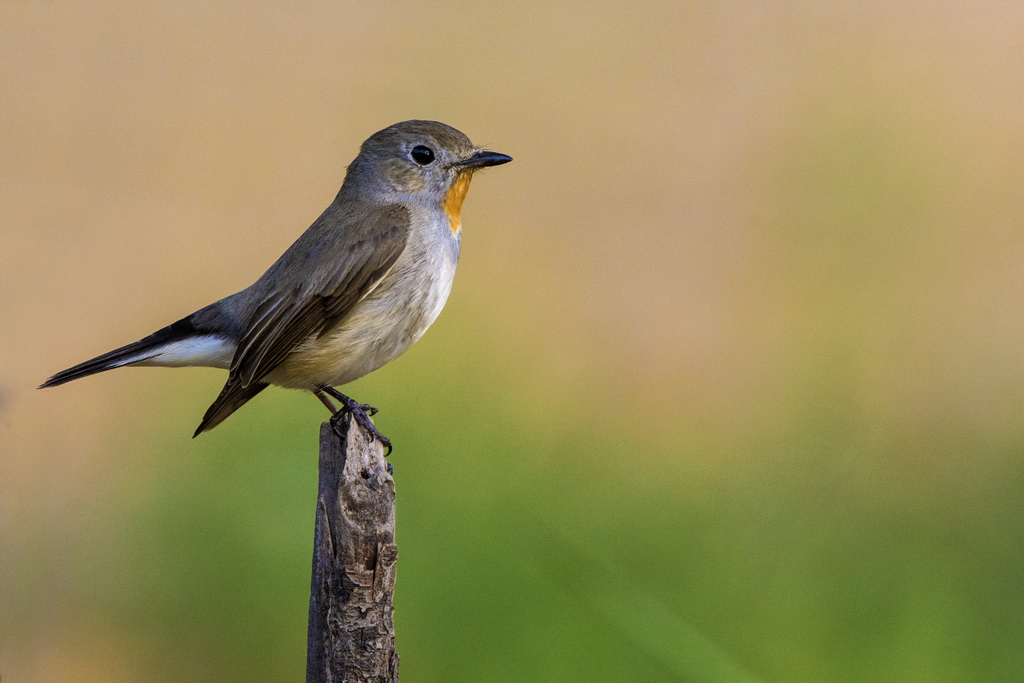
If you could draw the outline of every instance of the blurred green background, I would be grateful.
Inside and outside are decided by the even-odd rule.
[[[464,210],[463,258],[451,300],[435,327],[402,359],[348,388],[382,410],[376,422],[394,440],[400,553],[396,617],[403,680],[418,681],[1015,681],[1024,669],[1024,231],[1024,61],[1024,6],[995,2],[439,3],[0,2],[0,674],[5,681],[241,681],[302,679],[321,405],[300,392],[269,390],[208,436],[188,438],[224,379],[216,370],[122,370],[40,393],[33,387],[55,371],[141,336],[253,281],[330,201],[362,139],[403,118],[438,118],[516,161],[478,176]]]

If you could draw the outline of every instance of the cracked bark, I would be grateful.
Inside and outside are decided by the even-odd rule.
[[[338,424],[338,433],[327,423],[321,424],[318,487],[307,642],[306,683],[398,683],[398,657],[395,647],[393,616],[393,597],[396,574],[397,548],[394,542],[395,522],[395,489],[380,443],[368,441],[366,433],[346,415]]]

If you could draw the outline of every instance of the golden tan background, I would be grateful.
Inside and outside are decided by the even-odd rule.
[[[41,393],[33,387],[53,372],[141,336],[253,281],[331,200],[359,143],[373,131],[405,118],[442,119],[516,162],[478,175],[464,210],[464,256],[451,301],[434,329],[400,361],[351,387],[357,397],[383,408],[377,424],[396,441],[400,553],[397,620],[403,676],[412,681],[1015,680],[1024,664],[1024,501],[1024,251],[1022,171],[1024,156],[1024,9],[1012,3],[366,3],[4,2],[0,9],[0,677],[12,681],[301,680],[320,404],[299,392],[268,391],[209,436],[188,438],[224,378],[215,370],[121,370]]]

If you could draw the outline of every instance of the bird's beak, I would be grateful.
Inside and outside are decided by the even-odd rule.
[[[479,151],[466,159],[458,163],[457,166],[462,169],[475,169],[503,164],[512,161],[512,157],[507,155],[489,151]]]

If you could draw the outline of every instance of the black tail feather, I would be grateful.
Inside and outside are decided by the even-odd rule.
[[[111,369],[139,362],[154,357],[158,348],[170,342],[196,335],[197,331],[191,320],[192,316],[188,316],[138,341],[111,351],[57,373],[41,384],[38,388],[46,388],[60,385],[70,381]],[[152,355],[146,355],[147,351],[154,351]],[[135,357],[131,363],[124,362]]]
[[[230,377],[220,394],[206,412],[202,421],[194,434],[193,438],[204,432],[214,428],[244,404],[267,387],[268,383],[258,382],[245,387],[239,381]]]

